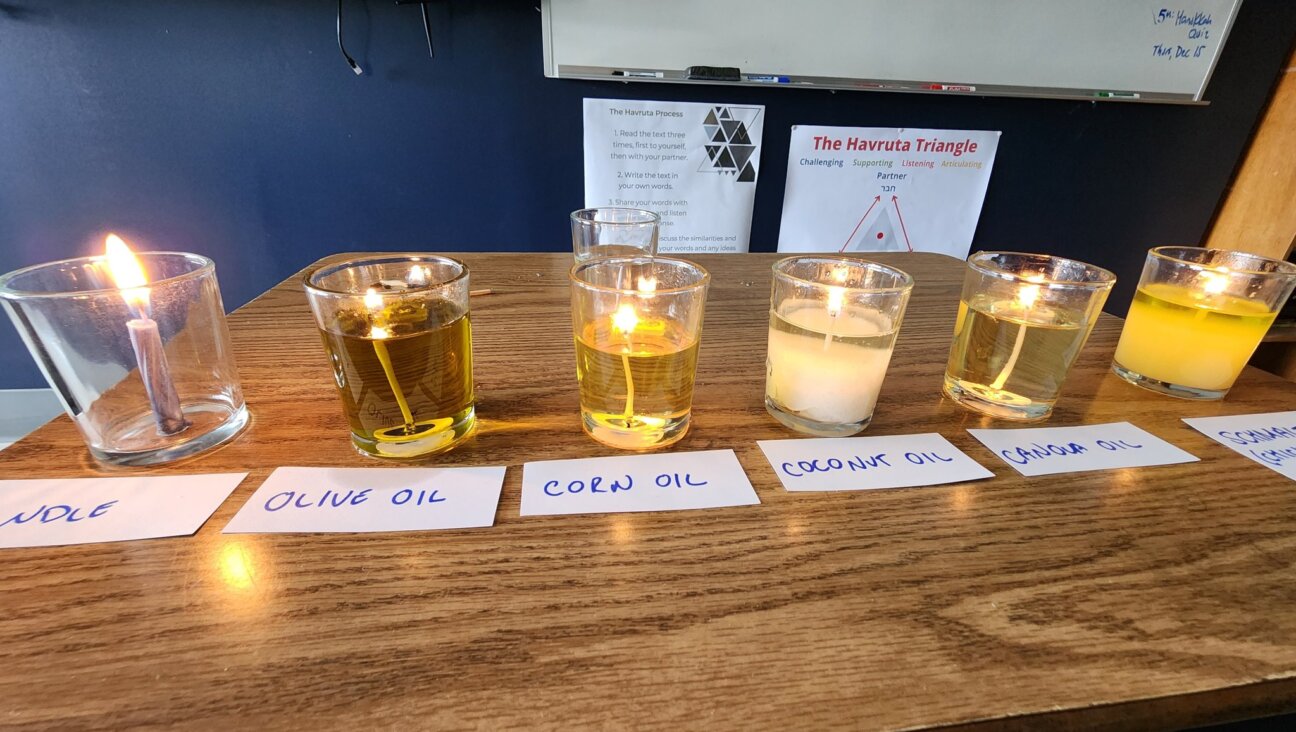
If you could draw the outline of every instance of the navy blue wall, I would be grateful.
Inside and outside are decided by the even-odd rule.
[[[581,99],[587,95],[766,104],[767,121],[751,248],[771,252],[777,241],[790,125],[809,124],[996,129],[1004,132],[974,247],[1051,251],[1110,266],[1124,278],[1110,309],[1122,312],[1146,247],[1166,243],[1197,243],[1207,228],[1296,31],[1296,2],[1247,0],[1222,56],[1204,108],[1129,104],[561,81],[542,78],[539,15],[534,2],[443,0],[433,5],[438,57],[428,59],[418,10],[383,0],[346,0],[349,48],[368,73],[356,78],[336,50],[330,0],[48,2],[0,0],[0,270],[98,251],[103,231],[116,230],[143,247],[197,251],[216,258],[228,307],[239,305],[320,256],[341,250],[388,248],[561,251],[568,247],[566,213],[582,204]],[[0,326],[0,388],[44,385],[8,322]]]

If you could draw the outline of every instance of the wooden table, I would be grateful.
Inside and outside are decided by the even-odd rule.
[[[154,726],[257,728],[873,728],[991,722],[1004,726],[1173,726],[1289,711],[1296,703],[1296,485],[1187,428],[1179,417],[1296,409],[1296,386],[1251,368],[1223,403],[1188,403],[1136,389],[1107,371],[1122,321],[1104,315],[1067,384],[1051,425],[1128,420],[1202,457],[1197,464],[1026,479],[1018,476],[963,431],[990,423],[941,398],[939,391],[963,264],[936,254],[882,254],[875,257],[913,273],[917,283],[870,435],[938,431],[997,474],[993,480],[939,487],[825,494],[784,493],[755,442],[791,436],[766,415],[762,401],[770,265],[775,255],[696,256],[712,273],[691,432],[677,450],[735,448],[763,505],[702,511],[518,518],[520,468],[510,467],[495,528],[466,531],[348,535],[221,535],[220,529],[275,466],[376,466],[353,451],[298,278],[291,278],[230,317],[253,424],[235,444],[154,474],[249,470],[251,475],[195,537],[4,552],[0,572],[0,725],[9,728],[132,728]],[[569,255],[465,254],[474,286],[496,292],[473,301],[480,433],[436,464],[485,465],[611,454],[579,430],[566,275]],[[1,477],[102,475],[64,417],[0,454]]]

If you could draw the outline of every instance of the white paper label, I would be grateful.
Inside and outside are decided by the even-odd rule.
[[[9,480],[0,481],[0,548],[32,547],[95,543],[190,535],[196,532],[245,477],[246,473],[159,476],[155,477]]]
[[[1035,476],[1063,473],[1184,463],[1198,461],[1197,457],[1126,422],[1070,427],[1010,429],[968,429],[973,436],[1022,475]]]
[[[733,450],[708,451],[533,462],[524,465],[520,515],[543,515],[676,510],[759,504],[759,500]]]
[[[486,527],[493,525],[506,467],[434,468],[318,468],[284,467],[276,469],[225,527],[224,533],[380,532]]]
[[[1187,424],[1230,449],[1291,479],[1296,480],[1296,411],[1229,416],[1183,419]]]
[[[974,461],[938,433],[907,435],[840,438],[768,440],[757,442],[787,491],[841,491],[923,486],[992,478],[993,473]]]

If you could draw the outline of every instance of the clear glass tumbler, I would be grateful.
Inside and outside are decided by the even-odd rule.
[[[1296,265],[1243,252],[1187,247],[1161,247],[1150,250],[1113,360],[1113,371],[1130,383],[1172,396],[1202,400],[1223,399],[1296,286]]]
[[[1078,261],[1045,255],[1004,252],[981,252],[970,256],[944,381],[944,393],[958,404],[993,417],[1022,421],[1039,421],[1049,417],[1068,373],[1086,341],[1117,278],[1110,271]]]
[[[412,458],[449,450],[468,436],[476,425],[473,382],[468,267],[456,259],[428,254],[364,256],[322,264],[305,274],[305,287],[333,371],[354,446],[364,455],[388,458]]]
[[[773,265],[765,404],[773,418],[793,430],[825,437],[849,436],[863,431],[870,423],[913,285],[912,277],[899,269],[847,256],[813,255],[784,258]]]
[[[689,426],[695,374],[709,274],[694,263],[666,257],[597,259],[575,265],[571,270],[573,323],[583,428],[594,440],[616,448],[637,450],[667,446],[683,438]]]
[[[0,300],[54,391],[84,438],[93,457],[107,464],[134,466],[157,464],[190,456],[234,438],[247,424],[248,414],[241,391],[213,262],[200,255],[166,252],[145,252],[134,255],[136,286],[120,287],[107,256],[70,259],[25,268],[0,276]]]
[[[577,210],[570,215],[574,256],[577,262],[584,262],[595,258],[618,257],[655,256],[657,252],[660,220],[659,214],[646,210],[614,207],[600,207]]]

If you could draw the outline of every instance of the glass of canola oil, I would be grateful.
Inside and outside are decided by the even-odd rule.
[[[962,406],[993,417],[1019,421],[1045,420],[1051,413],[1069,371],[1087,339],[1116,280],[1114,273],[1083,262],[1045,255],[1007,252],[978,252],[969,258],[943,388],[944,394]]]
[[[1115,353],[1112,370],[1128,382],[1161,393],[1189,399],[1223,399],[1296,286],[1296,267],[1290,263],[1241,252],[1190,247],[1161,247],[1150,250]]]
[[[826,437],[842,437],[859,433],[870,424],[914,282],[904,271],[858,258],[832,255],[809,255],[781,259],[773,265],[767,357],[766,409],[778,422],[796,431]]]
[[[573,327],[583,429],[596,441],[619,449],[644,450],[671,445],[683,438],[689,426],[704,307],[710,277],[706,270],[691,262],[667,257],[612,257],[577,263],[571,271]]]
[[[411,458],[449,450],[468,436],[476,425],[474,401],[468,269],[461,261],[435,255],[413,254],[363,257],[323,265],[306,274],[305,285],[350,429],[352,443],[361,454],[389,458]]]

